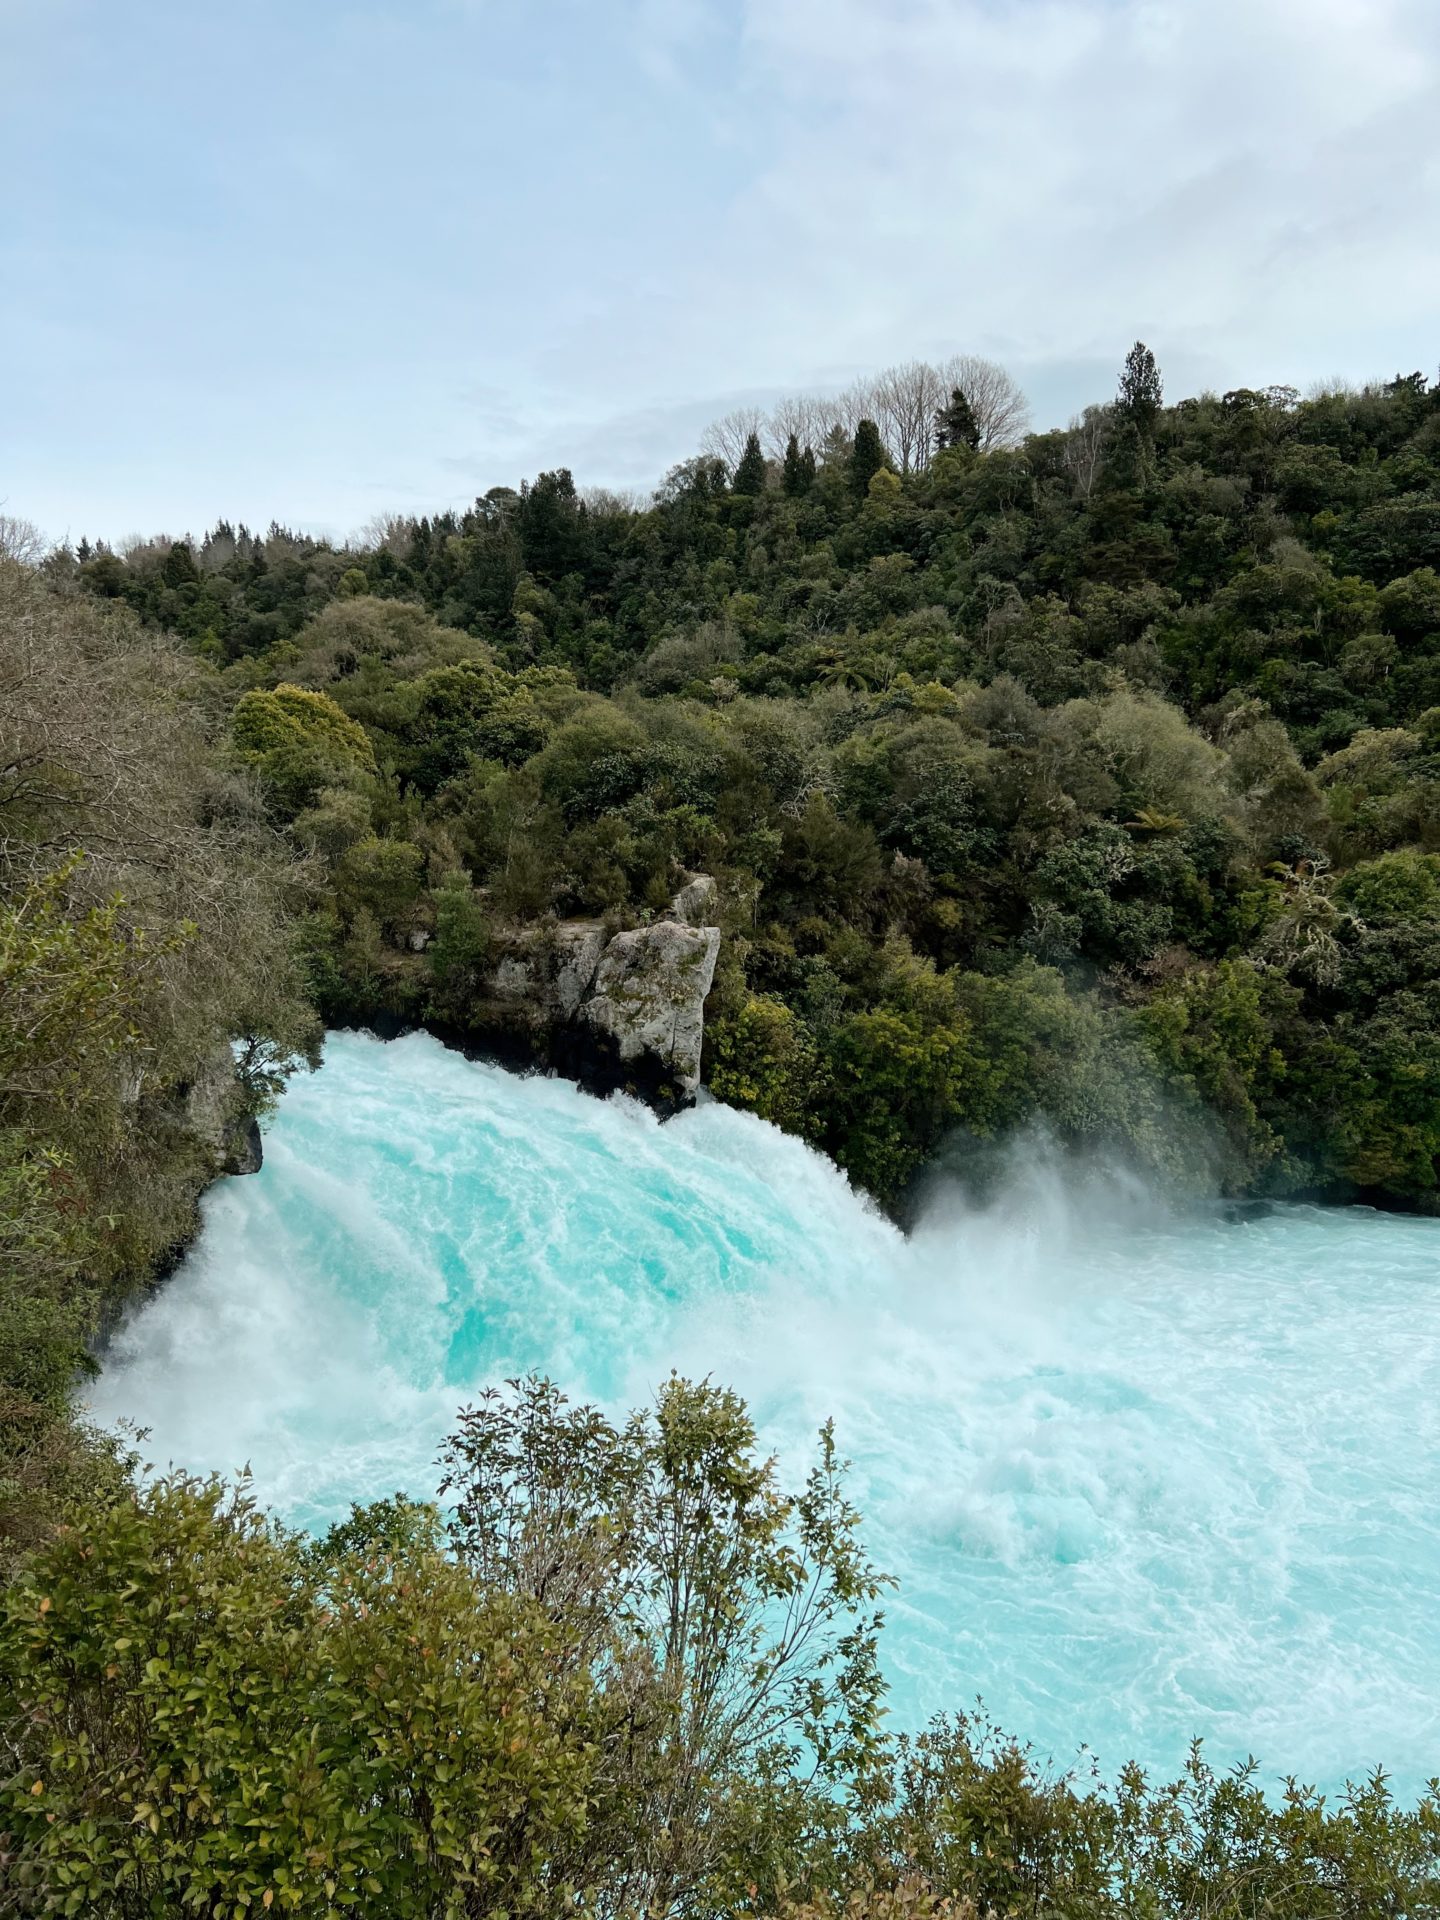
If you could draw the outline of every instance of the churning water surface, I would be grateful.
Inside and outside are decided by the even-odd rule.
[[[998,1721],[1063,1762],[1087,1742],[1107,1773],[1129,1758],[1170,1770],[1197,1733],[1219,1763],[1257,1755],[1269,1780],[1289,1771],[1330,1788],[1382,1761],[1407,1793],[1440,1768],[1440,1222],[1292,1206],[1247,1219],[1167,1216],[1115,1181],[1080,1187],[1037,1150],[985,1210],[939,1193],[909,1239],[860,1199],[831,1163],[757,1119],[708,1103],[662,1127],[639,1106],[467,1061],[420,1034],[387,1044],[347,1032],[330,1036],[323,1071],[293,1081],[268,1132],[264,1171],[211,1191],[200,1241],[177,1274],[120,1332],[91,1400],[97,1417],[147,1426],[152,1461],[230,1472],[250,1463],[259,1495],[292,1521],[317,1525],[394,1488],[431,1495],[436,1451],[458,1405],[484,1384],[533,1369],[616,1411],[644,1402],[671,1369],[732,1384],[749,1398],[764,1440],[798,1473],[817,1425],[833,1414],[875,1560],[899,1579],[885,1630],[893,1725],[982,1697]]]

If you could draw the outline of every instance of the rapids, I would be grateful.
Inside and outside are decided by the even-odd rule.
[[[662,1127],[641,1107],[467,1061],[419,1034],[391,1043],[333,1033],[321,1072],[294,1080],[268,1132],[264,1171],[211,1190],[200,1239],[176,1275],[118,1332],[90,1399],[96,1417],[147,1427],[146,1458],[198,1470],[252,1468],[257,1493],[293,1522],[316,1526],[394,1488],[430,1495],[435,1452],[458,1404],[484,1383],[535,1368],[618,1411],[643,1401],[671,1368],[733,1384],[749,1398],[764,1440],[798,1471],[816,1425],[833,1414],[876,1562],[899,1577],[884,1636],[893,1725],[973,1702],[1062,1762],[1085,1741],[1108,1773],[1128,1758],[1173,1769],[1195,1733],[1224,1764],[1255,1753],[1268,1780],[1289,1771],[1330,1788],[1382,1761],[1407,1793],[1440,1767],[1440,1404],[1440,1222],[1296,1206],[1235,1220],[1218,1211],[1169,1216],[1118,1178],[1081,1183],[1038,1148],[1017,1155],[1010,1183],[983,1211],[940,1192],[908,1239],[861,1199],[828,1161],[756,1119],[708,1103]]]

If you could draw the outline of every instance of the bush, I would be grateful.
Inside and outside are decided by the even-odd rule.
[[[579,1729],[586,1681],[556,1676],[552,1629],[533,1603],[479,1592],[465,1571],[439,1552],[423,1516],[381,1551],[314,1556],[217,1485],[172,1477],[57,1538],[5,1593],[0,1611],[0,1681],[13,1709],[3,1730],[10,1757],[0,1795],[0,1878],[22,1910],[121,1920],[173,1913],[372,1914],[385,1920],[541,1909],[564,1899],[546,1863],[583,1821],[591,1766]]]

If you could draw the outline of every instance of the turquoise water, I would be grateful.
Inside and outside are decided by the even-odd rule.
[[[594,1101],[565,1084],[472,1064],[418,1034],[391,1044],[339,1033],[320,1073],[295,1080],[268,1132],[263,1173],[212,1190],[201,1240],[181,1270],[120,1335],[92,1400],[98,1416],[148,1425],[147,1457],[196,1469],[252,1467],[259,1494],[297,1522],[319,1523],[394,1487],[429,1494],[436,1450],[458,1404],[483,1383],[535,1367],[618,1410],[645,1400],[671,1368],[732,1383],[749,1397],[767,1443],[798,1464],[819,1421],[833,1413],[877,1561],[901,1579],[886,1628],[893,1720],[906,1725],[981,1695],[997,1718],[1061,1760],[1086,1741],[1107,1771],[1130,1757],[1173,1768],[1194,1733],[1224,1762],[1255,1753],[1270,1778],[1288,1770],[1328,1786],[1383,1760],[1407,1792],[1440,1768],[1440,1409],[1440,1223],[1295,1206],[1245,1221],[1167,1217],[1119,1179],[1077,1185],[1037,1148],[1017,1154],[1011,1184],[984,1212],[940,1194],[909,1240],[863,1202],[831,1164],[756,1119],[707,1104],[663,1127],[632,1103]]]

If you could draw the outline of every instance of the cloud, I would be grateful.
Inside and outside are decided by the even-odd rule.
[[[1202,388],[1434,369],[1440,325],[1440,4],[1435,0],[613,0],[529,8],[498,0],[321,0],[301,11],[257,0],[263,21],[285,24],[286,60],[263,30],[235,39],[225,15],[155,0],[141,29],[70,1],[0,0],[0,41],[28,74],[0,152],[44,187],[15,206],[0,264],[25,297],[0,307],[0,349],[26,373],[11,401],[5,484],[15,510],[92,531],[229,516],[349,523],[369,510],[364,474],[393,499],[444,501],[551,466],[570,465],[581,483],[652,485],[730,407],[846,382],[898,359],[979,350],[1011,367],[1047,426],[1111,392],[1121,357],[1138,335],[1157,351],[1172,398]],[[224,71],[220,93],[195,79]]]
[[[1258,379],[1349,363],[1368,332],[1382,363],[1397,330],[1421,340],[1440,312],[1440,256],[1420,239],[1435,231],[1440,198],[1434,129],[1440,122],[1440,7],[1414,0],[1025,0],[1003,6],[975,0],[745,0],[742,75],[759,160],[691,272],[689,302],[701,316],[699,339],[737,383],[815,379],[823,364],[868,364],[909,353],[974,348],[1038,367],[1121,353],[1138,332],[1180,363]],[[726,287],[725,312],[705,317],[705,287]]]

